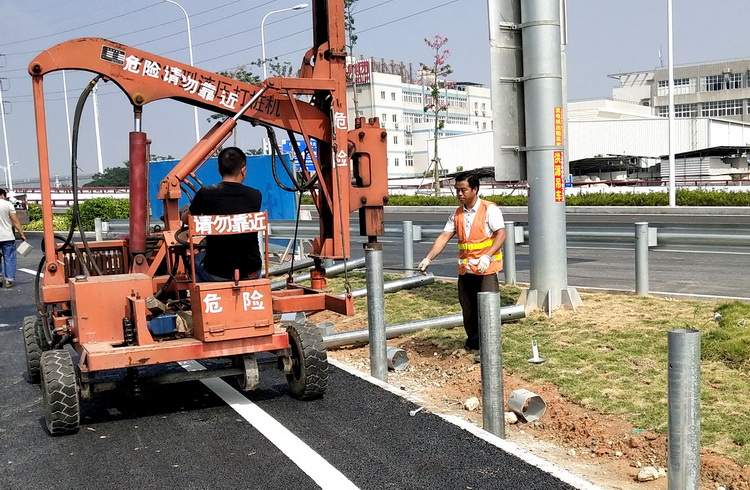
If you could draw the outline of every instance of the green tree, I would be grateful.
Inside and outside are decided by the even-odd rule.
[[[245,150],[245,154],[251,156],[263,155],[263,148],[261,147],[262,148],[249,149]]]
[[[441,99],[440,95],[441,83],[440,78],[445,78],[453,72],[452,68],[445,61],[450,56],[450,52],[445,46],[449,39],[436,34],[433,39],[424,38],[425,44],[434,51],[432,63],[428,65],[424,63],[420,63],[422,74],[422,84],[426,81],[429,91],[424,109],[424,113],[431,112],[434,118],[434,157],[431,162],[434,179],[434,189],[436,197],[440,195],[440,188],[439,175],[440,161],[438,153],[438,140],[440,131],[444,126],[444,119],[440,118],[440,113],[448,110],[447,98]]]
[[[124,167],[110,167],[106,169],[101,173],[94,174],[91,181],[83,185],[83,187],[125,187],[129,186],[129,162],[123,162],[127,165]]]

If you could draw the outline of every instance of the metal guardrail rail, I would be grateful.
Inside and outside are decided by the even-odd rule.
[[[702,250],[750,253],[750,224],[696,224],[654,223],[649,225],[649,248],[694,251]],[[572,247],[611,248],[633,249],[635,241],[635,228],[633,224],[625,223],[575,223],[567,223],[567,246]],[[311,239],[317,237],[319,233],[318,223],[313,221],[300,221],[298,225],[294,220],[269,220],[270,238],[289,239],[295,237],[295,226],[297,226],[297,239]],[[422,226],[414,225],[413,237],[415,242],[430,242],[436,238],[442,230],[443,224],[437,223],[433,226]],[[127,233],[129,228],[128,220],[113,220],[108,223],[108,237]],[[402,240],[404,234],[402,224],[385,226],[385,238],[393,240]],[[528,223],[517,223],[516,228],[516,244],[528,242]],[[350,230],[353,236],[359,235],[358,224],[353,222]],[[152,227],[159,226],[160,222],[152,221]]]

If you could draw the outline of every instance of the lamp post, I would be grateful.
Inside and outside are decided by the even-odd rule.
[[[299,4],[292,7],[272,11],[267,13],[262,19],[260,27],[261,35],[262,62],[264,80],[267,77],[266,58],[265,48],[264,33],[264,25],[266,18],[273,14],[278,13],[295,10],[300,10],[308,7],[308,4]]]
[[[13,188],[11,172],[11,166],[9,153],[7,133],[6,129],[5,112],[5,108],[3,99],[2,94],[2,85],[0,82],[0,116],[2,120],[2,127],[4,143],[6,163],[6,167],[3,168],[5,175],[6,183],[6,187],[8,187],[8,190],[13,191]]]
[[[19,161],[15,161],[8,165],[4,166],[0,166],[0,170],[4,171],[5,179],[5,186],[9,191],[13,191],[12,177],[11,174],[10,167],[15,166]]]
[[[667,0],[668,20],[668,54],[669,58],[668,67],[668,100],[669,112],[668,116],[669,134],[668,138],[669,158],[669,178],[668,182],[669,186],[669,207],[676,207],[675,159],[675,140],[676,136],[674,104],[674,71],[673,28],[673,17],[672,0]]]
[[[190,65],[194,66],[192,43],[190,20],[187,12],[179,3],[174,0],[163,0],[169,3],[173,4],[179,7],[182,11],[185,16],[187,25],[188,46],[189,50]],[[199,125],[197,107],[194,107],[195,132],[196,136],[196,142],[200,141]]]

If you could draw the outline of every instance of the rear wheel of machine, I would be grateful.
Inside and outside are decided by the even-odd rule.
[[[35,384],[39,383],[41,374],[40,361],[42,353],[42,349],[39,343],[36,331],[36,317],[32,316],[24,317],[22,330],[24,339],[27,371],[30,383]]]
[[[45,335],[44,328],[45,328],[43,324],[42,318],[36,317],[35,324],[35,333],[37,338],[37,342],[42,352],[50,350],[50,346]]]
[[[317,326],[309,324],[294,324],[288,328],[288,332],[291,350],[292,370],[286,375],[291,394],[294,398],[303,399],[311,399],[323,396],[327,390],[328,382],[328,361],[322,337]]]
[[[41,357],[41,383],[46,424],[51,435],[62,435],[77,432],[79,428],[80,418],[80,401],[74,365],[70,353],[64,349],[45,351]]]

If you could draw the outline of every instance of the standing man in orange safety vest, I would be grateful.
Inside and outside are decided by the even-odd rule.
[[[467,336],[465,348],[469,350],[479,350],[478,292],[495,292],[499,290],[497,273],[501,271],[503,266],[501,249],[506,237],[503,214],[496,204],[479,198],[479,179],[475,174],[466,172],[457,175],[455,179],[455,190],[461,204],[449,218],[441,234],[437,237],[430,250],[417,268],[423,273],[456,234],[458,239],[458,294],[463,314],[464,326]]]

